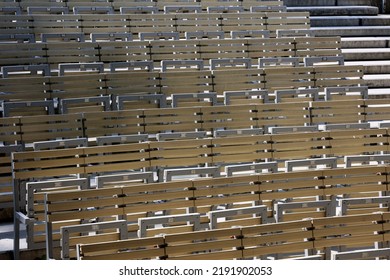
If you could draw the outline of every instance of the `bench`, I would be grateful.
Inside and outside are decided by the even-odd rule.
[[[1,173],[0,180],[0,208],[13,208],[13,200],[12,195],[13,197],[12,182],[12,173],[11,156],[13,152],[18,152],[23,151],[24,146],[20,145],[9,145],[5,146],[0,146],[0,175]]]
[[[266,78],[264,69],[231,69],[221,69],[213,71],[213,91],[220,95],[227,91],[244,91],[261,90],[266,89]]]
[[[117,33],[92,33],[90,34],[91,42],[97,42],[104,41],[102,42],[111,41],[109,42],[116,41],[132,41],[133,39],[132,33],[121,33],[115,32]]]
[[[342,252],[335,251],[331,251],[331,260],[370,260],[387,259],[387,261],[390,257],[390,249],[386,248],[378,248],[376,249],[372,249],[358,250]]]
[[[170,244],[165,249],[165,258],[169,260],[213,260],[234,259],[238,259],[242,258],[242,251],[236,248],[241,248],[241,240],[235,237],[239,237],[241,232],[240,228],[233,228],[231,229],[223,229],[219,230],[194,232],[195,233],[165,235],[164,239],[166,244]]]
[[[297,102],[297,98],[300,101],[315,101],[319,100],[319,90],[316,88],[307,88],[305,89],[295,89],[291,90],[287,89],[281,90],[275,90],[275,103],[290,102]]]
[[[230,37],[233,39],[253,38],[269,38],[270,36],[270,32],[267,30],[242,30],[238,31],[231,31],[230,33]]]
[[[380,197],[369,197],[355,198],[341,199],[340,202],[341,210],[341,215],[349,215],[364,214],[380,212],[388,212],[390,205],[390,196],[382,196]]]
[[[22,11],[20,7],[15,6],[15,7],[7,3],[7,6],[3,7],[0,7],[0,8],[1,15],[21,15],[22,13]]]
[[[22,101],[16,102],[18,101],[2,102],[2,106],[3,116],[7,117],[14,116],[21,116],[25,115],[29,116],[34,115],[54,115],[54,100],[46,100],[44,101],[30,101],[26,102]]]
[[[232,59],[226,58],[221,58],[217,59],[210,59],[210,68],[211,70],[215,70],[218,68],[227,68],[232,67],[235,69],[241,67],[245,67],[243,68],[248,69],[252,68],[251,61],[251,59],[245,58],[236,58]]]
[[[233,227],[255,225],[268,223],[268,216],[267,207],[262,205],[257,206],[230,209],[213,211],[209,211],[208,216],[210,221],[209,226],[210,230],[221,228],[229,228]]]
[[[176,208],[192,209],[200,213],[212,206],[217,207],[226,204],[244,205],[245,203],[259,201],[265,202],[280,199],[332,195],[337,195],[341,193],[355,193],[364,192],[362,178],[366,179],[364,188],[372,192],[382,190],[387,190],[387,186],[378,185],[378,181],[382,182],[386,180],[377,175],[383,173],[384,167],[370,167],[365,169],[360,168],[298,172],[253,175],[249,176],[229,178],[201,179],[194,181],[180,181],[176,183],[160,183],[126,187],[122,187],[122,192],[125,196],[121,196],[124,200],[121,205],[126,205],[123,210],[129,219],[136,213],[165,211]],[[88,156],[81,157],[87,164],[80,170],[70,171],[68,162],[64,159],[59,162],[56,169],[36,170],[25,171],[19,170],[15,175],[16,180],[25,180],[32,176],[37,177],[62,176],[68,176],[69,172],[76,174],[80,173],[93,174],[101,171],[102,164],[93,165],[95,162],[93,154],[101,155],[105,152],[109,153],[105,145],[104,152],[98,147],[85,148],[81,151]],[[104,171],[117,171],[135,167],[136,161],[131,167],[129,162],[123,165],[108,164],[109,155],[105,155]],[[46,151],[44,156],[46,160],[40,160],[40,166],[44,168],[49,165],[45,163],[50,154],[56,154],[69,155],[72,163],[78,165],[66,149],[55,151]],[[139,203],[145,201],[145,191],[154,203],[140,206]],[[15,168],[28,168],[28,162],[14,163]],[[26,153],[13,154],[14,160],[26,158]],[[129,145],[121,145],[125,150],[129,151]],[[357,184],[349,187],[343,182]],[[39,152],[34,152],[32,157],[37,158]],[[66,164],[61,172],[59,164]],[[168,200],[162,204],[156,200]],[[256,182],[253,186],[248,182]],[[338,184],[344,184],[341,189]],[[327,186],[327,188],[317,188],[322,186]],[[280,188],[286,191],[280,192]],[[114,154],[117,159],[118,154]],[[193,197],[197,199],[187,199]],[[138,150],[139,144],[136,144]],[[373,189],[376,184],[376,190]]]
[[[202,7],[198,5],[166,5],[168,6],[164,6],[164,13],[198,13],[202,12]]]
[[[333,101],[315,101],[311,102],[310,107],[310,121],[312,125],[347,123],[359,123],[365,121],[365,110],[363,101],[359,100],[337,100]]]
[[[328,132],[304,132],[301,133],[274,134],[270,135],[271,148],[273,152],[273,158],[280,160],[285,160],[301,158],[309,158],[313,159],[322,157],[327,156],[331,154],[331,143],[328,138]]]
[[[77,245],[77,259],[86,260],[110,260],[149,259],[159,259],[160,257],[164,257],[165,253],[164,244],[165,246],[165,238],[161,236],[159,237],[155,237],[119,240],[110,242],[105,242],[86,244],[81,244]]]
[[[344,158],[345,166],[347,167],[351,167],[356,165],[369,164],[373,161],[377,163],[378,164],[383,164],[387,163],[390,159],[390,155],[384,154],[379,154],[377,155],[367,155],[345,156]]]
[[[242,7],[238,6],[208,6],[207,8],[207,12],[210,13],[239,13],[244,11]]]
[[[154,65],[153,61],[133,61],[129,62],[114,62],[110,63],[110,72],[112,73],[120,71],[138,70],[142,70],[143,69],[147,71],[153,71],[154,69]]]
[[[109,6],[97,6],[99,7],[93,6],[74,6],[73,9],[73,13],[74,15],[83,14],[90,14],[88,13],[97,14],[113,14],[114,12],[113,7]]]
[[[52,122],[43,116],[33,116],[13,118],[3,118],[4,137],[23,142],[27,144],[37,141],[72,138],[119,135],[167,132],[173,131],[180,132],[201,130],[212,133],[216,130],[222,136],[224,129],[228,135],[231,131],[238,135],[247,131],[251,135],[257,129],[268,130],[268,127],[295,127],[305,125],[302,129],[306,127],[316,126],[316,120],[322,119],[327,124],[320,127],[328,127],[335,132],[339,129],[348,129],[347,134],[354,130],[364,133],[368,131],[367,123],[364,122],[364,108],[360,101],[329,101],[327,102],[263,104],[254,105],[236,105],[190,108],[171,108],[130,110],[99,113],[87,112],[82,114],[52,115]],[[351,119],[360,119],[362,123],[342,123],[341,120],[348,121],[348,119],[342,119],[337,114],[345,111],[349,113],[355,112],[356,116],[347,116]],[[377,149],[376,153],[386,152],[385,146],[378,142],[370,148]],[[165,99],[158,95],[145,95],[144,100],[160,98]],[[385,137],[387,132],[386,128],[380,131],[382,141],[387,141]],[[304,132],[304,130],[291,128],[290,133]],[[360,154],[361,150],[352,151],[348,155]],[[323,108],[315,108],[316,103],[322,106],[329,104]],[[353,146],[361,146],[362,142],[358,142]],[[357,109],[352,108],[353,104],[357,104]],[[369,148],[368,141],[363,147]],[[62,125],[55,128],[56,122]],[[47,129],[42,129],[43,123]],[[342,135],[340,130],[337,135]],[[328,115],[329,119],[323,119]]]
[[[380,129],[351,129],[349,130],[338,130],[330,131],[330,154],[337,157],[340,156],[371,154],[378,154],[387,153],[387,149],[388,135],[386,130]]]
[[[227,91],[223,92],[224,100],[224,104],[227,105],[233,105],[254,104],[260,104],[267,103],[269,102],[268,97],[268,91],[266,90],[253,90],[249,91]]]
[[[296,51],[295,56],[303,58],[308,57],[309,61],[312,57],[314,60],[318,57],[335,57],[336,62],[339,56],[342,60],[341,43],[341,38],[337,36],[332,37],[328,38],[322,37],[314,37],[311,30],[291,30],[291,32],[282,30],[279,30],[278,33],[283,37],[288,35],[294,37],[295,47]],[[301,62],[305,62],[302,59]]]
[[[230,137],[246,135],[263,135],[264,133],[263,129],[259,128],[250,128],[246,129],[217,129],[213,131],[213,137]]]
[[[362,166],[360,167],[345,168],[345,170],[337,169],[324,169],[322,175],[322,185],[326,187],[323,188],[323,192],[326,197],[330,197],[335,196],[339,198],[348,198],[371,197],[377,197],[388,194],[388,187],[386,173],[383,166]]]
[[[349,99],[353,100],[358,99],[369,99],[368,92],[368,87],[366,86],[353,86],[349,87],[329,87],[325,88],[325,100],[329,101],[330,100],[344,100]]]
[[[268,89],[269,92],[277,90],[286,89],[314,88],[316,88],[315,81],[315,74],[314,70],[309,67],[281,67],[283,68],[275,67],[268,67],[264,68],[265,78],[265,83],[264,88]]]
[[[49,119],[47,115],[37,116],[29,116],[24,118],[20,118],[20,123],[19,121],[18,127],[20,130],[20,142],[24,144],[27,147],[31,146],[32,142],[43,141],[64,139],[79,138],[84,138],[83,123],[83,118],[82,114],[75,114],[61,115],[58,114],[54,115],[50,115]]]
[[[163,108],[167,107],[167,103],[166,96],[161,94],[133,94],[131,95],[120,95],[115,98],[112,105],[113,109],[120,110],[133,110],[138,109]]]
[[[282,67],[280,66],[291,67],[298,67],[299,65],[299,58],[297,57],[280,57],[276,58],[259,58],[259,67],[262,68],[275,66]]]
[[[62,148],[70,148],[83,147],[87,147],[88,145],[88,139],[86,138],[74,138],[72,139],[55,140],[43,141],[33,142],[32,146],[35,151],[44,150],[48,150]]]
[[[181,259],[194,260],[199,259],[210,260],[233,259],[323,259],[329,259],[337,247],[347,245],[362,246],[373,244],[383,238],[383,233],[375,234],[374,230],[379,230],[384,225],[375,223],[383,220],[388,213],[383,214],[365,215],[354,216],[342,218],[338,217],[332,218],[315,218],[304,221],[281,222],[281,223],[213,230],[174,234],[168,234],[163,237],[152,237],[91,244],[78,244],[78,259],[100,259],[104,260],[115,259],[166,259],[171,260]],[[384,256],[380,249],[368,249],[373,253],[361,251],[355,251],[362,256]],[[332,226],[344,222],[346,223],[335,227]],[[314,251],[321,248],[318,254]],[[325,227],[326,222],[330,227]],[[322,238],[321,234],[327,234]],[[346,251],[346,255],[352,251]],[[347,230],[352,231],[346,234]]]
[[[169,95],[179,93],[196,93],[213,92],[213,79],[212,75],[210,71],[203,70],[189,71],[179,71],[175,71],[161,72],[159,75],[159,79],[160,93],[162,94]]]
[[[348,130],[353,129],[351,130],[362,129],[370,129],[370,123],[343,123],[337,124],[330,124],[320,125],[321,130],[329,131],[338,130]]]
[[[256,205],[260,205],[259,185],[257,184],[258,174],[249,175],[232,177],[208,178],[201,178],[192,182],[193,198],[193,208],[190,209],[191,212],[201,214],[203,224],[210,222],[207,214],[210,211],[231,209],[232,208],[248,207]],[[272,213],[267,213],[268,216],[272,217]],[[263,219],[267,219],[264,216]]]
[[[147,13],[155,14],[159,12],[159,11],[158,7],[152,6],[137,6],[133,7],[120,7],[120,14],[149,14]]]
[[[290,57],[297,57],[296,53],[295,40],[294,38],[264,38],[262,39],[247,39],[247,46],[246,53],[247,51],[247,56],[253,58],[253,64],[258,64],[258,58],[267,58]]]
[[[40,64],[42,65],[31,65],[11,66],[5,66],[1,67],[1,71],[2,75],[3,78],[7,78],[11,75],[18,75],[18,77],[25,75],[29,76],[30,75],[37,75],[41,74],[43,76],[51,76],[51,73],[49,65],[45,64]]]
[[[45,201],[46,241],[47,258],[51,259],[54,258],[53,248],[59,245],[61,234],[64,229],[63,226],[78,225],[87,224],[93,221],[98,222],[105,222],[118,220],[123,213],[123,208],[116,207],[122,204],[122,197],[119,195],[123,192],[121,188],[104,188],[102,189],[80,191],[52,192],[45,194]],[[107,240],[119,240],[117,231],[109,231],[104,238]],[[92,228],[87,227],[87,231],[92,230],[96,232],[102,230],[98,224],[91,224]],[[122,232],[123,238],[127,237],[127,227],[124,235]],[[90,239],[99,238],[96,234]],[[67,255],[63,256],[66,258],[73,257]],[[92,192],[93,196],[88,194]]]
[[[85,42],[85,37],[84,33],[42,33],[41,36],[41,42],[43,43],[59,41],[66,42],[72,41],[79,42]]]
[[[66,260],[71,259],[76,259],[76,245],[82,243],[105,241],[112,239],[113,240],[118,240],[127,239],[127,234],[126,221],[122,220],[117,221],[101,222],[97,223],[65,226],[60,227],[60,234],[61,238],[60,242],[61,252],[61,259]],[[113,237],[109,237],[110,234],[106,233],[105,234],[105,230],[116,230],[117,232],[112,233]],[[101,235],[100,232],[104,232]],[[49,253],[51,250],[49,247]],[[48,259],[52,259],[49,256]]]
[[[56,191],[63,191],[87,189],[89,186],[89,181],[85,178],[76,179],[72,178],[60,179],[35,182],[27,182],[24,189],[20,189],[20,201],[14,198],[15,207],[14,218],[14,248],[15,258],[18,258],[20,253],[19,249],[20,249],[19,241],[20,237],[20,225],[21,223],[25,225],[27,230],[26,237],[27,247],[30,249],[36,249],[45,248],[46,244],[46,227],[45,212],[44,197],[46,193]]]
[[[266,12],[266,24],[267,28],[272,34],[276,34],[276,31],[281,29],[285,30],[304,29],[310,29],[310,20],[308,12]],[[274,37],[276,35],[270,35]]]
[[[335,157],[327,157],[323,158],[306,159],[300,160],[286,160],[285,162],[286,172],[290,172],[294,170],[295,167],[300,168],[298,169],[305,168],[312,168],[316,169],[331,168],[337,168],[337,158]]]
[[[25,43],[21,44],[0,44],[1,61],[1,65],[7,66],[18,65],[26,65],[33,64],[31,65],[48,64],[47,57],[47,53],[44,49],[44,44],[34,43]],[[15,35],[13,40],[21,40]],[[26,38],[24,34],[22,38]],[[30,36],[27,40],[31,40]],[[9,38],[8,34],[6,38]]]
[[[303,102],[289,103],[276,103],[278,104],[267,103],[256,107],[257,113],[257,125],[267,132],[268,127],[281,126],[288,126],[307,125],[312,124],[310,117],[311,115],[309,110],[311,103],[302,101]]]
[[[99,259],[105,260],[110,259],[179,259],[202,259],[220,259],[241,258],[241,252],[231,248],[240,246],[240,239],[233,239],[232,236],[239,236],[240,229],[236,229],[226,229],[214,231],[212,235],[207,231],[201,231],[192,233],[174,234],[168,234],[163,237],[150,237],[109,242],[90,244],[80,244],[78,247],[78,259],[88,260]]]
[[[336,216],[336,211],[337,203],[335,199],[331,200],[310,201],[300,202],[279,202],[274,205],[275,217],[276,222],[294,221],[301,220],[309,218],[328,217]]]
[[[77,98],[65,98],[59,100],[59,109],[62,114],[75,113],[89,112],[100,111],[111,111],[111,100],[110,96],[95,96],[97,97]]]
[[[365,121],[369,122],[373,122],[378,121],[380,122],[388,119],[389,109],[388,104],[385,100],[387,99],[382,100],[378,99],[371,99],[369,100],[364,100],[364,104],[363,105],[365,108]]]
[[[276,32],[276,36],[277,38],[288,37],[314,37],[314,33],[313,30],[307,29],[293,29],[289,30],[277,30]]]
[[[200,230],[200,215],[196,213],[188,213],[190,214],[172,215],[168,215],[157,217],[147,217],[138,219],[138,226],[139,228],[138,233],[138,237],[158,236],[158,235],[177,232],[188,232],[196,231]],[[159,227],[160,224],[164,227]]]
[[[329,65],[344,65],[344,60],[343,56],[320,56],[316,57],[305,57],[304,60],[304,65],[308,67],[308,66]]]
[[[25,43],[34,43],[36,42],[34,34],[0,34],[0,40],[1,42],[16,43],[20,44]]]
[[[182,108],[173,108],[151,109],[144,111],[140,114],[142,123],[141,127],[143,132],[150,134],[154,134],[168,132],[178,132],[195,131],[202,130],[202,112],[200,107],[186,107]]]
[[[193,70],[194,68],[198,70],[204,70],[204,65],[203,60],[162,60],[161,63],[161,68],[163,72],[167,71],[168,70],[182,71],[187,70]]]
[[[207,136],[205,131],[192,131],[194,132],[188,131],[190,132],[172,132],[160,133],[156,134],[156,140],[159,141],[175,140],[184,139],[197,139],[206,138]]]
[[[139,38],[141,41],[150,40],[179,40],[179,33],[177,32],[140,32],[139,34]]]
[[[102,63],[60,63],[58,66],[58,71],[59,69],[58,75],[60,76],[64,76],[69,71],[71,75],[87,73],[100,73],[104,72],[104,64]]]
[[[102,62],[99,61],[99,56],[98,43],[86,42],[66,42],[68,43],[60,42],[47,43],[46,58],[47,62],[50,66],[52,70],[59,70],[62,63],[64,68],[70,67],[72,71],[76,72],[72,74],[84,74],[79,72],[83,70],[88,70],[88,68],[97,68],[101,67]],[[74,76],[72,80],[75,80]]]
[[[227,176],[234,176],[235,172],[237,175],[239,174],[251,172],[255,171],[255,173],[260,173],[264,172],[264,171],[273,173],[278,172],[278,169],[277,162],[266,162],[264,163],[255,163],[247,164],[229,165],[225,166],[226,177]]]
[[[203,106],[201,107],[208,106],[215,106],[217,103],[217,97],[216,93],[211,92],[209,93],[192,93],[172,94],[171,97],[171,105],[173,108],[178,107],[192,107]]]
[[[241,229],[243,259],[250,259],[255,258],[258,259],[279,259],[288,258],[294,256],[306,256],[307,252],[314,248],[312,239],[313,229],[311,220],[307,220],[305,221],[300,221],[284,222],[271,224],[267,224],[250,227],[245,227]]]
[[[202,177],[210,177],[214,178],[219,177],[221,176],[219,168],[217,166],[214,166],[210,167],[203,167],[183,168],[167,169],[163,170],[163,180],[159,180],[167,182],[175,180],[180,180],[186,179],[197,176]],[[175,179],[175,177],[180,177],[177,179]]]
[[[197,39],[224,39],[225,37],[225,33],[222,31],[194,31],[190,32],[185,32],[185,34],[184,35],[186,40]]]
[[[356,66],[341,65],[337,66],[314,66],[314,87],[323,88],[327,87],[344,86],[357,86],[364,85],[363,74],[363,70],[361,66]]]
[[[326,259],[331,259],[331,250],[336,250],[340,252],[348,250],[365,249],[369,248],[374,249],[379,244],[383,243],[383,215],[380,213],[376,214],[353,215],[338,217],[332,217],[320,218],[313,220],[314,231],[313,232],[314,248],[324,254]]]
[[[159,65],[161,60],[203,60],[206,65],[209,59],[238,58],[251,58],[252,64],[257,65],[259,58],[272,58],[283,57],[287,59],[290,57],[298,57],[300,61],[308,54],[297,52],[295,38],[245,38],[243,39],[221,39],[205,40],[201,39],[181,40],[168,40],[169,42],[163,40],[147,41],[118,41],[106,42],[102,41],[88,42],[83,43],[70,41],[65,44],[62,42],[57,43],[51,42],[46,44],[42,43],[32,43],[27,46],[22,45],[17,48],[11,48],[9,44],[1,46],[2,52],[1,61],[4,65],[49,63],[53,69],[57,69],[59,63],[81,63],[103,62],[106,64],[114,62],[137,61],[152,60]],[[92,31],[88,36],[91,36],[95,34],[107,34],[108,39],[115,39],[120,35],[121,38],[135,35],[127,31],[115,32],[109,30],[104,33],[101,31]],[[64,39],[79,38],[78,36],[85,35],[80,33],[44,33],[48,36]],[[321,50],[319,46],[309,44],[305,47],[311,47],[312,56],[316,56],[315,52]],[[321,43],[325,45],[333,40],[333,38],[322,38]],[[29,50],[21,58],[17,50]]]
[[[212,157],[214,165],[223,164],[249,163],[260,162],[265,161],[272,158],[270,138],[268,135],[255,135],[251,136],[241,135],[243,136],[230,137],[216,138],[212,140]]]
[[[292,133],[311,132],[315,132],[320,130],[318,126],[314,125],[312,126],[308,125],[306,126],[289,126],[269,127],[268,129],[268,133],[273,134]]]
[[[27,13],[28,15],[41,14],[55,14],[62,15],[69,14],[69,8],[65,6],[54,6],[50,7],[42,6],[33,6],[31,7],[27,7]]]
[[[152,172],[132,172],[130,173],[108,175],[95,176],[96,187],[99,188],[103,188],[115,186],[121,186],[134,185],[138,184],[141,182],[146,183],[146,184],[154,182],[154,173]]]
[[[143,110],[130,110],[128,111],[112,111],[104,112],[104,114],[100,114],[103,112],[90,112],[84,113],[85,121],[83,126],[84,130],[84,136],[90,138],[104,136],[116,136],[138,134],[144,134],[145,130],[143,124],[145,119],[137,117],[143,115]]]

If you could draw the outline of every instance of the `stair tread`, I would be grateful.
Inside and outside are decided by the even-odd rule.
[[[380,52],[385,53],[390,53],[390,48],[350,48],[346,49],[342,49],[342,53],[376,53]]]
[[[372,61],[368,60],[370,61],[345,61],[344,65],[355,65],[372,66],[377,66],[386,65],[390,65],[390,61],[388,60],[382,60]]]
[[[321,16],[322,15],[331,16],[331,17],[339,15],[378,15],[379,11],[378,7],[370,6],[299,6],[295,7],[287,7],[287,11],[291,11],[295,12],[300,11],[308,11],[313,16],[317,15]]]

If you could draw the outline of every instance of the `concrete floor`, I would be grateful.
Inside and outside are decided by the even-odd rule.
[[[0,257],[2,254],[4,259],[6,255],[10,255],[8,254],[13,251],[13,236],[14,238],[13,229],[13,223],[9,222],[4,223],[3,221],[1,224],[0,222]],[[27,247],[25,226],[21,224],[21,237],[20,246],[21,250],[26,249]]]

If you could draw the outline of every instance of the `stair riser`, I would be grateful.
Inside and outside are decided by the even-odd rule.
[[[358,6],[354,7],[347,7],[349,8],[339,7],[324,8],[318,7],[295,7],[297,8],[291,7],[287,8],[287,11],[292,12],[299,12],[308,11],[310,14],[310,16],[359,16],[357,15],[364,16],[371,16],[378,15],[379,11],[377,7],[361,7]]]
[[[341,43],[341,47],[342,49],[357,48],[385,48],[389,47],[389,40],[384,39],[382,40],[367,40],[345,41],[342,40]]]
[[[366,74],[390,74],[390,66],[388,65],[384,65],[380,66],[364,66],[363,68],[363,72]]]
[[[354,28],[348,29],[331,28],[323,29],[319,29],[313,28],[313,29],[315,36],[331,36],[352,37],[362,37],[383,36],[390,36],[390,27],[384,27],[386,26],[379,28],[372,28],[368,29],[360,28],[352,29]]]
[[[345,18],[329,17],[313,17],[310,19],[310,23],[312,27],[320,27],[343,26],[390,26],[390,18],[386,19],[374,18],[362,18],[364,19],[357,17]]]
[[[388,79],[383,79],[373,80],[365,79],[365,84],[370,88],[390,88],[390,80]]]
[[[359,5],[364,5],[368,6],[372,5],[376,6],[379,5],[381,0],[308,0],[304,1],[300,0],[285,0],[283,1],[286,6],[290,6],[294,7],[299,6],[340,6]]]
[[[378,52],[375,52],[371,53],[343,53],[344,59],[346,61],[364,61],[383,60],[390,60],[390,53],[383,52],[385,53]]]

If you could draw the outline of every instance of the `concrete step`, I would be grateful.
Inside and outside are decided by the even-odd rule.
[[[348,16],[361,15],[378,15],[379,11],[378,7],[370,6],[312,6],[308,7],[287,7],[287,11],[292,12],[301,12],[306,11],[310,13],[310,16],[343,16],[350,15]]]
[[[342,49],[346,49],[353,48],[355,49],[360,48],[388,48],[390,45],[390,37],[350,37],[348,38],[341,38],[341,45]]]
[[[376,99],[383,98],[390,98],[390,88],[369,88],[368,90],[368,94],[370,97],[371,98],[378,98]]]
[[[368,75],[371,74],[390,74],[390,61],[386,60],[380,60],[378,61],[345,61],[345,65],[355,66],[356,65],[362,65],[363,67],[363,72]]]
[[[323,27],[346,26],[390,26],[390,15],[378,15],[376,16],[319,16],[310,16],[310,23],[312,27]]]
[[[390,74],[368,74],[363,76],[365,83],[370,89],[377,88],[390,88]]]
[[[298,0],[284,0],[284,5],[297,7],[298,6],[347,6],[354,5],[373,6],[379,6],[382,0],[304,0],[306,1]]]
[[[389,60],[390,58],[390,48],[373,48],[375,49],[367,48],[364,48],[360,49],[342,49],[342,53],[345,61],[366,61],[385,60]]]
[[[385,36],[390,37],[390,26],[344,26],[340,27],[312,27],[311,30],[313,30],[315,36],[319,37],[324,36],[330,36],[353,37],[360,37],[381,36]]]

